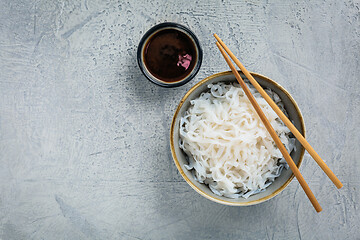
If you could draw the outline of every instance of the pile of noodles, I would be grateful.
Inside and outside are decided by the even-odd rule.
[[[217,83],[207,86],[210,90],[201,94],[197,99],[192,100],[190,106],[180,120],[180,148],[188,155],[188,165],[184,166],[189,170],[192,170],[196,180],[207,185],[215,194],[232,198],[244,197],[245,198],[265,190],[281,173],[283,167],[287,167],[286,163],[276,145],[241,88],[238,84]],[[258,92],[248,83],[249,88],[276,132],[289,152],[294,149],[295,139],[289,137],[290,132]],[[282,102],[277,94],[267,89],[269,95],[286,114]]]

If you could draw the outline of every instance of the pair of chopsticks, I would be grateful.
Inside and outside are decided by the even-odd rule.
[[[323,211],[321,207],[302,175],[273,128],[248,88],[228,56],[227,57],[227,52],[231,58],[266,101],[289,129],[304,147],[336,186],[337,188],[341,188],[343,186],[339,179],[335,175],[296,128],[264,90],[257,82],[230,50],[216,34],[213,34],[217,41],[216,44],[236,78],[239,83],[268,131],[275,142],[292,171],[317,212]]]

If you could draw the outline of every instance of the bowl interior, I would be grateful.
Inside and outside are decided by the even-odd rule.
[[[188,163],[185,153],[179,148],[179,123],[181,117],[190,105],[190,100],[198,97],[203,92],[208,90],[208,84],[220,82],[236,82],[236,79],[232,72],[223,72],[211,76],[203,80],[190,89],[181,101],[175,113],[171,127],[171,132],[170,137],[172,156],[179,171],[190,186],[199,193],[209,199],[222,204],[242,206],[243,205],[251,205],[266,201],[281,192],[290,182],[294,176],[290,169],[284,169],[279,177],[263,192],[251,196],[247,199],[243,198],[233,199],[216,195],[209,189],[207,185],[197,182],[193,177],[192,173],[183,166]],[[263,88],[269,88],[278,94],[284,104],[290,119],[298,130],[305,136],[305,127],[301,113],[296,103],[289,93],[282,87],[271,79],[255,73],[250,73]],[[297,166],[300,166],[304,153],[304,149],[298,141],[296,141],[296,150],[292,151],[291,156]],[[246,77],[241,73],[243,79]]]

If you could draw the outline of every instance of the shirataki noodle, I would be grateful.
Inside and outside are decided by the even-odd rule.
[[[180,147],[186,154],[188,158],[188,163],[185,167],[193,172],[195,179],[201,183],[206,183],[215,194],[231,198],[247,197],[265,190],[281,173],[282,169],[287,165],[276,145],[241,88],[239,84],[216,83],[208,85],[209,91],[202,93],[198,98],[191,100],[191,104],[180,121]],[[249,88],[284,145],[290,153],[294,148],[295,139],[290,137],[290,132],[254,87],[247,83]],[[267,92],[286,115],[283,104],[277,94],[267,88]]]

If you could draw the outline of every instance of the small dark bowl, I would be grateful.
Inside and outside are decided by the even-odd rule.
[[[202,61],[203,53],[199,42],[197,38],[193,32],[186,27],[182,25],[175,23],[169,22],[165,22],[167,23],[162,23],[155,26],[148,30],[142,38],[138,46],[137,54],[137,58],[138,64],[141,70],[146,77],[152,82],[160,86],[165,87],[177,87],[183,85],[191,80],[196,75],[200,68]],[[195,65],[190,73],[183,78],[177,81],[171,82],[167,82],[160,79],[152,75],[145,65],[144,58],[144,51],[148,41],[153,35],[160,31],[167,29],[174,29],[179,31],[187,35],[192,41],[195,47],[196,53]]]

